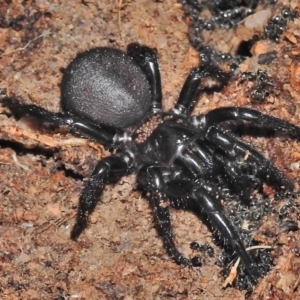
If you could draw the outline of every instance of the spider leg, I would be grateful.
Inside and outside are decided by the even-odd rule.
[[[125,133],[108,125],[104,124],[95,124],[81,117],[80,119],[73,115],[66,113],[56,113],[48,111],[41,107],[34,105],[30,105],[22,103],[19,99],[12,97],[6,97],[2,99],[1,98],[0,102],[11,111],[12,114],[18,119],[25,117],[30,117],[35,118],[43,122],[51,125],[57,127],[62,126],[66,126],[69,130],[69,131],[78,135],[92,139],[106,146],[111,146],[113,143],[118,142],[127,137]]]
[[[121,177],[125,175],[132,164],[132,158],[130,153],[124,153],[119,156],[112,156],[105,158],[98,163],[80,195],[78,212],[76,222],[72,230],[71,235],[71,239],[76,240],[82,232],[87,226],[88,217],[94,210],[96,206],[100,199],[100,196],[106,184],[118,181]]]
[[[226,177],[232,186],[234,190],[237,194],[240,200],[246,204],[249,204],[249,200],[252,192],[253,190],[253,183],[249,177],[249,174],[244,174],[240,166],[238,161],[230,159],[218,153],[215,153],[215,159],[221,163],[224,167],[224,172]]]
[[[127,53],[141,68],[145,73],[149,82],[151,87],[152,101],[152,107],[154,113],[161,110],[162,102],[161,78],[159,68],[157,55],[155,50],[143,45],[136,43],[132,43],[127,46]]]
[[[283,173],[269,162],[266,158],[253,148],[250,146],[240,141],[234,137],[224,133],[219,130],[215,127],[210,127],[206,134],[207,138],[214,143],[225,152],[228,157],[233,160],[242,159],[250,163],[252,167],[256,169],[257,173],[256,176],[263,179],[265,182],[278,189],[278,188],[288,190],[292,190],[293,186],[291,182],[287,179]]]
[[[271,116],[265,114],[253,109],[242,107],[224,107],[222,108],[218,108],[211,111],[204,115],[200,115],[193,118],[194,124],[201,128],[208,128],[211,126],[216,125],[223,122],[231,120],[242,120],[248,122],[258,128],[264,129],[268,129],[274,131],[285,132],[292,138],[300,140],[300,127],[290,123],[284,120]]]
[[[247,252],[238,234],[235,230],[230,221],[228,220],[223,212],[223,209],[221,204],[214,193],[214,188],[207,183],[201,183],[201,186],[196,188],[193,193],[191,198],[186,199],[188,208],[194,212],[200,217],[203,215],[203,211],[207,216],[208,220],[221,234],[224,239],[225,243],[230,244],[235,252],[240,256],[244,263],[247,271],[253,282],[255,282],[259,275],[255,268],[255,265],[251,258]]]
[[[192,211],[201,219],[204,213],[211,225],[221,233],[225,243],[230,244],[235,252],[240,256],[247,268],[252,281],[255,282],[259,275],[256,271],[253,263],[243,244],[233,226],[223,213],[223,209],[221,204],[214,193],[212,187],[205,183],[199,187],[195,188],[192,194],[188,196],[184,191],[178,192],[178,188],[175,187],[180,184],[183,188],[186,186],[190,187],[191,183],[187,180],[172,180],[165,182],[162,174],[158,167],[151,167],[146,170],[147,177],[141,180],[146,181],[152,186],[147,188],[147,192],[151,191],[149,197],[150,203],[153,209],[156,225],[159,233],[162,238],[166,249],[171,258],[179,264],[188,265],[196,265],[199,261],[199,257],[195,257],[191,259],[187,259],[183,254],[178,251],[174,243],[171,227],[169,209],[169,205],[177,209],[183,209]],[[166,197],[169,197],[168,202],[165,202]]]
[[[223,155],[217,151],[213,151],[205,145],[205,141],[201,139],[197,139],[189,143],[178,158],[177,162],[184,166],[188,171],[192,173],[196,180],[200,173],[200,176],[215,181],[215,174],[220,174],[221,171],[228,180],[241,200],[249,205],[248,201],[253,190],[253,183],[250,179],[248,174],[243,173],[238,163],[235,159],[231,159]]]
[[[164,180],[163,175],[159,167],[151,165],[144,168],[140,170],[137,177],[140,185],[141,189],[145,191],[151,207],[152,207],[155,222],[158,233],[161,237],[163,241],[165,249],[170,257],[177,263],[186,266],[198,266],[202,263],[199,262],[199,257],[197,256],[191,259],[186,258],[177,248],[175,244],[171,227],[171,223],[168,203],[166,200],[166,196],[165,192],[166,188],[166,184]]]
[[[194,68],[190,71],[181,91],[177,102],[173,110],[174,113],[186,115],[191,112],[195,105],[199,95],[200,90],[199,86],[202,81],[207,78],[211,78],[216,80],[220,82],[221,86],[225,86],[228,81],[230,77],[230,74],[223,71],[219,67],[212,65],[214,66],[210,66],[198,67]]]
[[[204,213],[212,226],[219,231],[223,238],[225,243],[230,244],[235,252],[240,256],[249,271],[249,275],[254,283],[259,276],[256,271],[253,263],[243,244],[234,228],[223,212],[223,208],[212,187],[204,182],[200,181],[201,187],[197,181],[192,194],[190,193],[194,185],[190,180],[180,178],[165,180],[164,175],[158,166],[150,166],[141,171],[138,176],[140,184],[147,194],[154,213],[155,220],[158,231],[163,240],[166,249],[171,258],[180,264],[187,265],[196,265],[199,261],[199,257],[195,257],[191,259],[187,259],[183,254],[178,251],[174,243],[171,227],[169,209],[169,205],[177,209],[183,209],[192,211],[201,219]],[[167,197],[168,201],[164,202]]]

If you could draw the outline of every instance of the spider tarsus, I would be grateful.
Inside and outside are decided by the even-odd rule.
[[[70,238],[75,241],[76,240],[78,239],[81,234],[87,226],[88,218],[85,212],[80,210],[78,213],[76,218],[76,222],[71,231]]]

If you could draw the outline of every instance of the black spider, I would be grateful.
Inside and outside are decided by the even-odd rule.
[[[280,170],[275,167],[255,149],[235,136],[226,125],[230,121],[237,121],[247,123],[258,130],[281,131],[293,138],[300,140],[300,127],[252,109],[240,107],[230,107],[218,108],[200,116],[190,116],[199,95],[200,87],[206,79],[211,79],[222,85],[226,84],[230,76],[215,66],[211,65],[192,69],[185,82],[175,107],[166,113],[161,110],[162,100],[160,73],[156,53],[153,49],[137,44],[130,44],[127,49],[127,53],[111,48],[96,48],[79,54],[65,70],[61,85],[63,113],[54,113],[37,106],[25,104],[13,97],[5,97],[1,101],[17,119],[26,116],[34,117],[54,126],[63,126],[68,128],[70,132],[89,138],[117,151],[98,162],[81,194],[76,223],[71,233],[71,239],[77,239],[87,225],[88,217],[93,211],[106,184],[115,182],[127,173],[136,173],[138,186],[148,200],[152,208],[158,232],[163,240],[165,249],[173,260],[182,265],[201,265],[200,257],[187,258],[177,249],[174,243],[169,211],[169,207],[188,210],[203,218],[222,239],[242,260],[249,277],[253,283],[260,275],[251,256],[246,250],[236,229],[225,215],[221,201],[226,199],[220,186],[225,184],[244,204],[249,204],[252,191],[265,183],[280,191],[291,191],[293,186]],[[155,129],[147,128],[147,124]]]

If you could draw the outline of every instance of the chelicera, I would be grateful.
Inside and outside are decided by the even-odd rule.
[[[212,79],[221,86],[227,83],[231,76],[217,67],[210,65],[193,68],[188,75],[174,108],[166,112],[161,110],[162,102],[161,81],[157,56],[153,49],[139,44],[130,44],[126,52],[108,47],[91,49],[80,54],[69,64],[64,73],[61,86],[63,112],[54,113],[37,106],[25,104],[19,99],[14,97],[5,97],[1,101],[16,118],[30,116],[57,127],[68,128],[70,132],[96,141],[114,150],[114,154],[99,161],[96,165],[80,196],[76,222],[71,233],[71,238],[76,240],[88,225],[88,218],[101,198],[101,194],[106,184],[116,182],[125,174],[136,173],[138,189],[144,194],[153,210],[154,218],[158,232],[170,257],[177,263],[187,266],[201,266],[201,258],[197,256],[190,258],[183,255],[174,244],[169,207],[191,211],[204,220],[221,237],[224,244],[229,247],[241,258],[251,282],[255,282],[260,275],[251,254],[247,252],[237,230],[225,215],[221,200],[226,201],[227,195],[222,193],[221,185],[229,188],[241,202],[247,205],[253,191],[265,184],[272,186],[277,191],[293,191],[293,185],[284,174],[254,148],[243,141],[227,126],[229,121],[238,124],[248,124],[256,128],[255,137],[261,131],[283,132],[291,138],[300,140],[300,128],[288,122],[252,109],[243,107],[225,107],[212,110],[205,114],[192,116],[191,113],[197,101],[203,82],[207,79]],[[153,129],[148,132],[144,127],[152,122]]]

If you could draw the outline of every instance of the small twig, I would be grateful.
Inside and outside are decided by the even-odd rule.
[[[224,288],[228,286],[230,284],[232,284],[235,279],[237,275],[237,269],[240,262],[240,257],[239,257],[236,262],[232,267],[229,274],[225,280],[222,286]]]
[[[60,226],[65,222],[69,220],[74,218],[76,214],[75,212],[73,213],[72,213],[54,220],[54,221],[49,222],[47,221],[41,225],[39,225],[35,230],[34,228],[34,233],[37,235],[42,233],[48,230],[53,226],[59,227]]]
[[[246,248],[247,251],[251,250],[260,249],[274,249],[276,248],[272,246],[262,245],[256,245],[258,246],[254,246]]]
[[[7,55],[9,55],[16,52],[25,50],[31,43],[40,38],[46,35],[45,33],[44,33],[40,35],[32,40],[31,40],[28,42],[27,43],[24,47],[21,47],[11,51],[2,53],[1,55],[0,53],[0,57]]]
[[[16,153],[13,153],[12,156],[13,160],[16,165],[17,166],[26,171],[30,171],[30,169],[25,165],[20,163],[17,158]]]
[[[237,269],[241,260],[240,256],[232,267],[229,274],[225,280],[222,286],[224,288],[228,286],[228,285],[233,283],[237,276]],[[256,245],[258,246],[254,246],[246,248],[246,252],[247,251],[258,249],[274,249],[274,247],[265,245]]]

